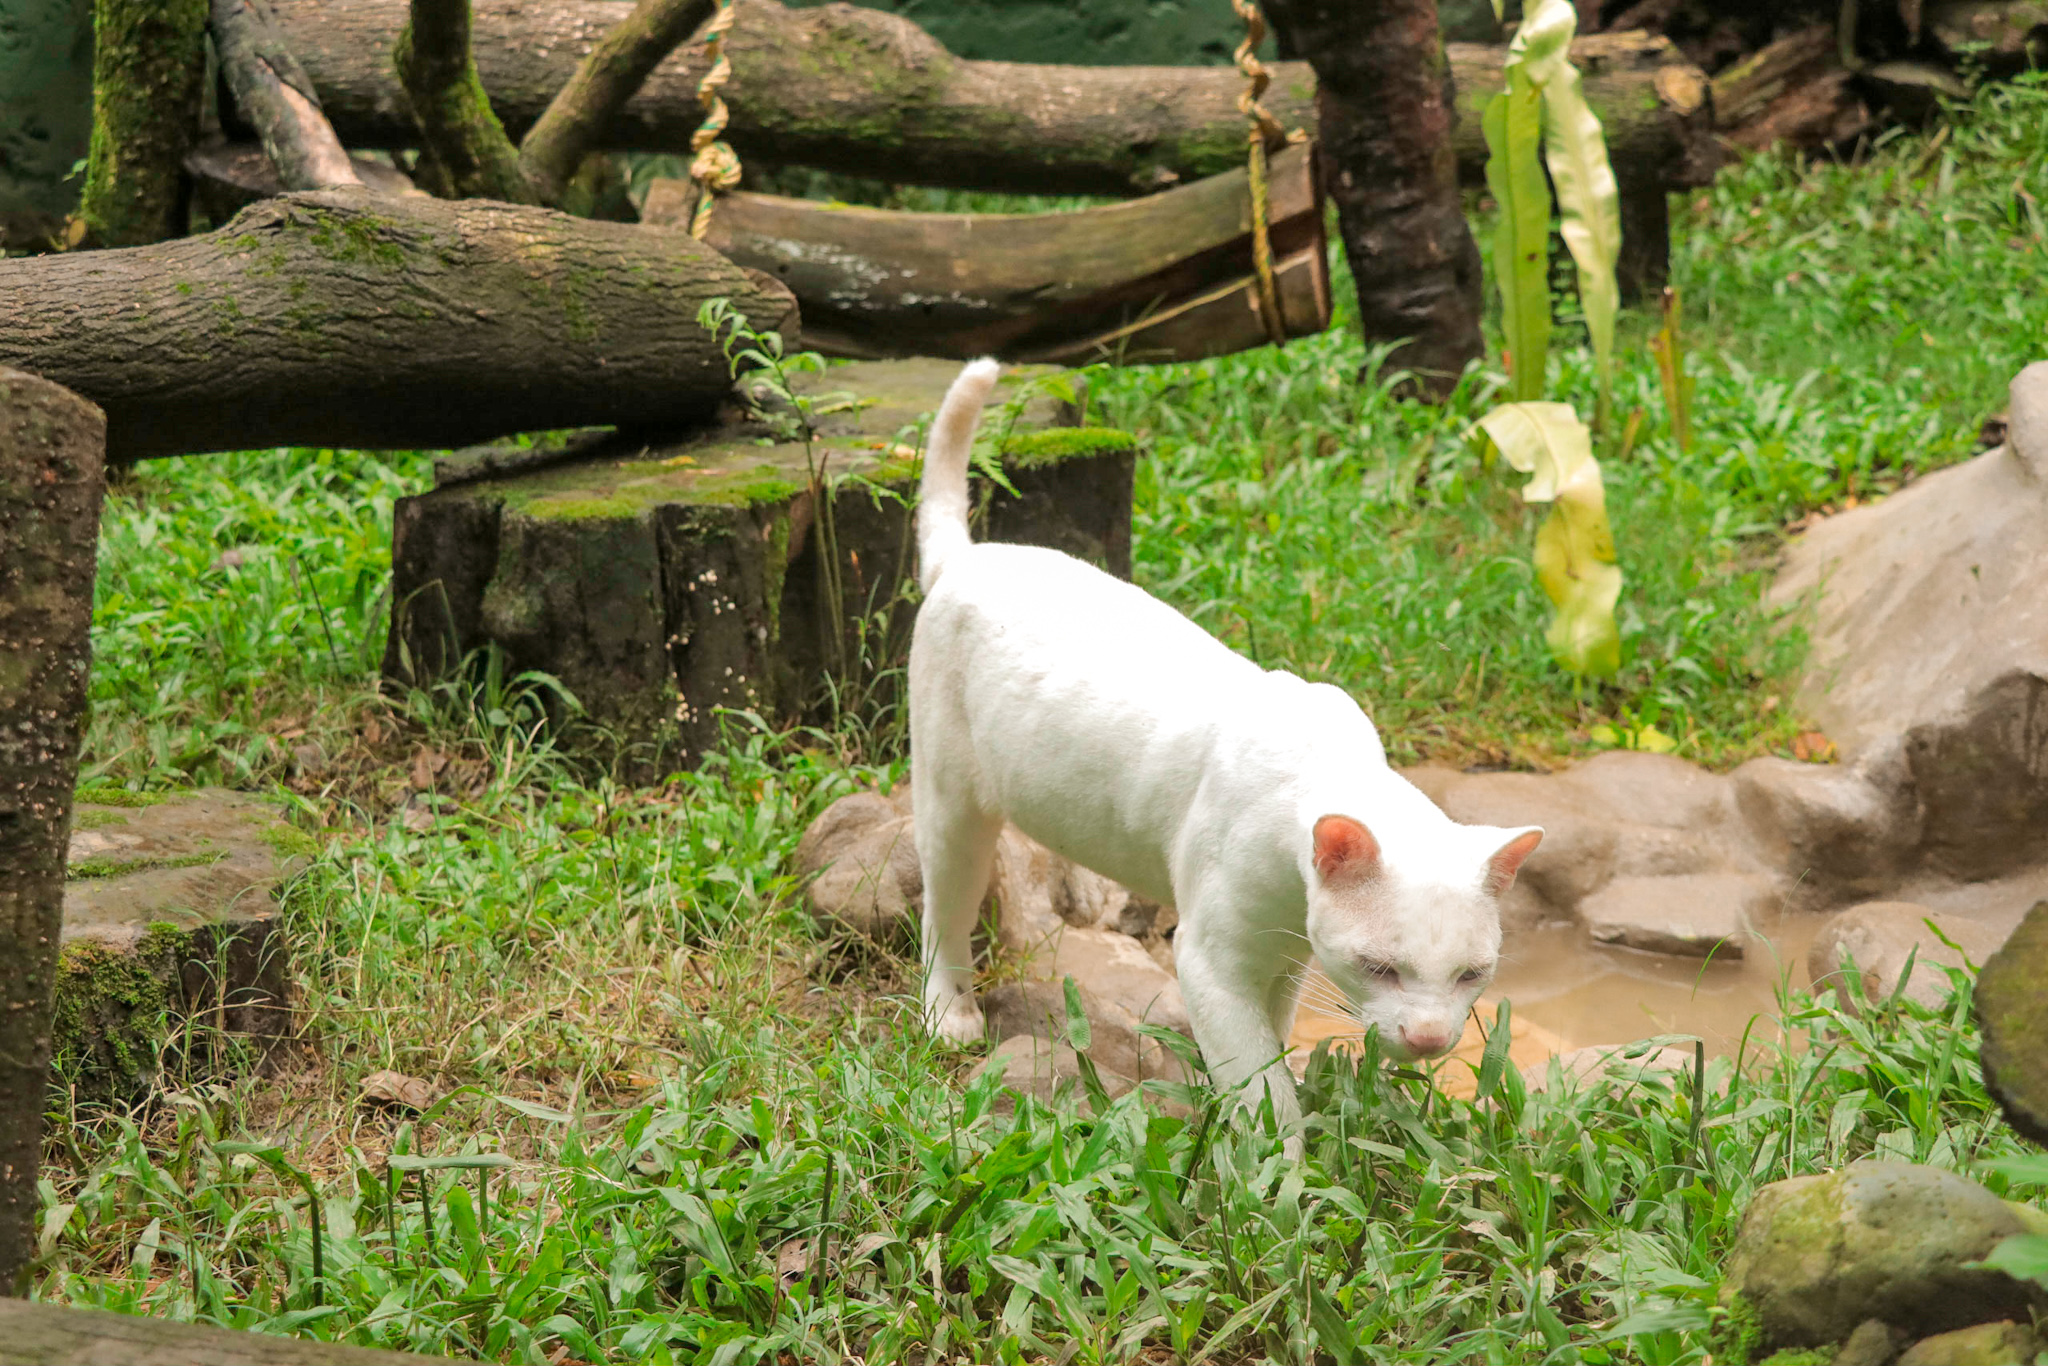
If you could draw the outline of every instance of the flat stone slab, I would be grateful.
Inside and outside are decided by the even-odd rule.
[[[0,1366],[409,1366],[451,1359],[360,1348],[348,1345],[186,1324],[162,1319],[0,1298]]]
[[[1774,889],[1769,878],[1732,874],[1688,874],[1682,875],[1616,878],[1581,905],[1591,937],[1597,942],[1655,952],[1702,957],[1742,957],[1749,945],[1754,923],[1771,901]]]
[[[220,789],[167,795],[84,787],[74,807],[56,997],[56,1053],[59,1078],[89,1094],[128,1095],[148,1085],[165,1039],[181,1020],[199,1018],[231,1032],[272,1040],[287,1033],[288,953],[276,923],[275,888],[303,865],[313,843],[262,800]]]

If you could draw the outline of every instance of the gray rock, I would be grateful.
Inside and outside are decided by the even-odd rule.
[[[1862,904],[1829,918],[1809,947],[1806,963],[1815,993],[1833,986],[1847,1003],[1846,980],[1852,961],[1866,1001],[1881,1001],[1897,987],[1910,954],[1915,964],[1904,995],[1931,1008],[1950,995],[1950,982],[1943,968],[1982,964],[1998,947],[2005,937],[1988,925],[1960,917],[1939,914],[1917,903],[1884,901]],[[1935,929],[1962,948],[1961,954],[1944,942]]]
[[[1903,1342],[1903,1335],[1880,1319],[1873,1318],[1864,1320],[1849,1336],[1835,1355],[1833,1366],[1892,1366]]]
[[[1746,762],[1731,775],[1736,803],[1748,838],[1760,861],[1788,878],[1788,894],[1798,906],[1823,906],[1880,895],[1895,886],[1919,842],[1919,808],[1905,782],[1902,764],[1831,765],[1764,757]]]
[[[1923,815],[1919,859],[1927,868],[1961,880],[1991,879],[2048,861],[2048,634],[2044,634],[2030,647],[2035,663],[2005,671],[1968,695],[1962,704],[1908,729],[1903,750]],[[2039,627],[2048,632],[2048,555],[2032,588],[2040,600]],[[2048,523],[2048,503],[2038,509]]]
[[[823,811],[801,838],[792,865],[799,876],[813,876],[805,894],[815,915],[842,923],[874,939],[899,941],[914,937],[922,896],[921,872],[916,853],[913,821],[897,804],[877,793],[864,790],[840,799]]]
[[[1618,878],[1584,903],[1580,910],[1594,941],[1661,953],[1701,957],[1740,958],[1746,951],[1752,936],[1753,920],[1772,902],[1776,890],[1768,878],[1747,874],[1712,873]]]
[[[1020,1035],[1002,1041],[976,1070],[976,1076],[998,1071],[1005,1087],[1050,1104],[1081,1087],[1081,1074],[1077,1054],[1069,1046],[1032,1035]],[[1097,1075],[1111,1098],[1125,1095],[1137,1084],[1130,1079],[1107,1071],[1097,1064]]]
[[[1999,1101],[2011,1126],[2035,1142],[2048,1145],[2048,992],[2042,984],[2048,983],[2048,900],[2035,905],[2004,945],[1982,965],[1973,1002],[1982,1039],[1980,1057],[1987,1090]]]
[[[2038,381],[2024,376],[2014,395],[2016,443],[1919,479],[1886,499],[1822,520],[1792,546],[1770,594],[1773,602],[1788,609],[1812,604],[1811,657],[1799,687],[1798,701],[1849,759],[1860,758],[1918,727],[1958,711],[1995,680],[2020,672],[2048,674],[2048,482],[2040,477],[2039,447],[2048,440],[2039,417]]]
[[[2027,365],[2009,385],[2008,441],[2013,453],[2034,479],[2048,486],[2048,360]],[[2040,9],[2041,23],[2048,24],[2048,5]]]
[[[315,845],[261,800],[217,789],[165,797],[89,788],[80,790],[69,849],[56,997],[54,1044],[59,1076],[88,1096],[132,1097],[148,1088],[167,1040],[187,1019],[211,1023],[267,1047],[289,1035],[289,953],[278,927],[274,889],[302,866]]]
[[[2033,1361],[2041,1349],[2041,1342],[2029,1327],[2008,1320],[1981,1324],[1924,1338],[1908,1348],[1898,1359],[1898,1366],[2022,1366]]]
[[[2048,1308],[2048,1293],[1993,1270],[1967,1268],[2005,1238],[2025,1228],[2018,1216],[1988,1190],[1955,1174],[1922,1166],[1864,1161],[1825,1175],[1778,1182],[1759,1190],[1745,1213],[1721,1290],[1723,1303],[1744,1306],[1754,1318],[1764,1350],[1842,1342],[1865,1319],[1880,1317],[1919,1336],[2000,1318],[2026,1319],[2031,1307]]]

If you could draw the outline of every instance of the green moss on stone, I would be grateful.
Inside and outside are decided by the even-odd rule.
[[[140,872],[208,865],[226,857],[224,853],[211,853],[201,852],[169,858],[145,858],[128,860],[110,859],[90,859],[71,864],[67,867],[67,881],[106,879]]]
[[[645,504],[623,496],[586,494],[556,494],[538,496],[520,505],[519,510],[532,517],[568,521],[630,518],[645,510]]]
[[[1731,1366],[1748,1366],[1762,1339],[1762,1325],[1753,1304],[1745,1297],[1735,1295],[1725,1301],[1724,1313],[1716,1317],[1709,1331],[1709,1347],[1715,1360]]]
[[[713,474],[693,483],[682,501],[722,506],[745,507],[788,500],[801,491],[801,485],[791,480],[773,466],[763,465],[752,470],[734,471]]]
[[[80,786],[75,792],[75,802],[82,804],[128,808],[145,808],[157,805],[169,799],[166,793],[134,792],[117,786],[104,784]]]
[[[1126,432],[1108,427],[1057,427],[1012,436],[1002,451],[1006,461],[1023,468],[1041,467],[1071,459],[1136,449],[1136,438]]]
[[[74,943],[61,950],[55,988],[52,1041],[55,1075],[85,1095],[133,1095],[144,1088],[155,1071],[177,965],[190,937],[173,925],[153,925],[132,951],[122,952],[95,943]]]
[[[129,818],[116,810],[96,809],[89,808],[75,811],[73,819],[73,828],[77,830],[93,830],[128,823]]]
[[[313,837],[296,827],[283,822],[267,822],[260,833],[266,844],[281,858],[314,858],[320,853],[320,845]]]
[[[1836,1356],[1836,1349],[1832,1346],[1821,1348],[1788,1348],[1778,1351],[1763,1359],[1757,1366],[1831,1366]]]

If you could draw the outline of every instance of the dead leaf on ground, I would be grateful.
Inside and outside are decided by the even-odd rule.
[[[1822,732],[1809,730],[1796,735],[1792,743],[1792,751],[1795,758],[1803,762],[1832,763],[1838,758],[1837,746]]]
[[[423,1111],[436,1100],[436,1089],[427,1081],[391,1070],[381,1070],[371,1074],[364,1079],[361,1099],[367,1103],[405,1108],[416,1112]]]
[[[401,824],[407,829],[416,833],[422,833],[431,829],[435,822],[434,814],[428,807],[408,802],[400,814]]]
[[[800,1238],[785,1242],[777,1249],[775,1260],[777,1275],[785,1285],[794,1284],[808,1274],[812,1266],[812,1258],[809,1240]]]
[[[422,747],[414,753],[410,771],[411,786],[416,790],[425,791],[433,788],[437,777],[449,764],[448,756],[432,748]]]

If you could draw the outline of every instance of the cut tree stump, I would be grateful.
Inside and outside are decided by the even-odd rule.
[[[0,1366],[414,1366],[451,1359],[367,1349],[339,1344],[185,1324],[167,1320],[49,1304],[0,1300]]]
[[[949,361],[857,362],[799,382],[809,394],[853,396],[821,419],[816,452],[834,486],[829,519],[838,554],[825,556],[826,521],[809,488],[804,446],[798,441],[764,442],[759,426],[736,422],[686,440],[658,444],[600,433],[548,449],[471,451],[438,467],[435,491],[401,500],[394,515],[394,618],[383,670],[400,686],[451,676],[475,649],[497,645],[510,672],[539,669],[557,678],[618,744],[622,771],[645,781],[696,763],[720,740],[720,708],[746,708],[776,724],[824,717],[828,682],[856,685],[902,654],[912,613],[901,593],[914,566],[908,507],[917,465],[905,432],[934,409],[959,368]],[[1054,546],[1128,578],[1134,439],[1116,430],[1077,426],[1073,405],[1041,395],[1015,415],[1003,452],[1014,495],[982,485],[983,538]],[[999,433],[1028,373],[1008,372],[984,428]],[[842,661],[862,657],[852,623],[866,621],[865,669]],[[827,568],[836,568],[840,598],[833,603]]]
[[[276,889],[306,863],[314,842],[256,798],[214,789],[168,796],[84,787],[78,792],[68,854],[55,999],[54,1057],[57,1083],[82,1098],[132,1100],[148,1092],[166,1043],[182,1036],[187,1048],[223,1049],[235,1035],[259,1055],[291,1034],[289,954],[277,918]]]
[[[0,365],[15,365],[73,389],[106,411],[109,460],[288,445],[411,449],[455,446],[521,431],[603,424],[680,427],[707,419],[732,388],[727,360],[695,317],[704,300],[729,297],[757,329],[796,338],[795,301],[778,282],[738,267],[683,233],[582,219],[543,208],[342,190],[290,194],[256,204],[213,233],[145,247],[0,260],[0,289],[9,325],[0,331]]]
[[[1269,344],[1254,274],[1247,172],[1241,168],[1157,195],[1073,212],[1018,214],[909,213],[749,193],[724,194],[715,201],[705,241],[735,262],[771,275],[793,291],[802,310],[804,345],[830,355],[867,358],[909,355],[1083,364],[1106,358],[1128,363],[1197,360]],[[1331,313],[1322,204],[1308,146],[1278,152],[1271,162],[1269,210],[1277,291],[1285,334],[1309,336],[1328,327]],[[641,221],[686,228],[697,201],[693,181],[657,179],[649,190]]]

